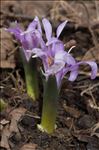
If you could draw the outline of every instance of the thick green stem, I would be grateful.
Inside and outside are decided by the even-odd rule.
[[[24,68],[25,74],[26,86],[28,95],[32,98],[34,99],[32,100],[34,100],[38,99],[39,95],[38,82],[37,69],[36,60],[30,60],[30,62],[26,64],[25,64]]]
[[[23,52],[21,51],[23,50],[20,50],[22,58],[25,75],[25,79],[26,83],[27,94],[35,101],[37,98],[38,100],[39,94],[38,80],[37,67],[36,59],[31,58],[28,63],[25,57]]]
[[[6,104],[3,99],[0,98],[0,112],[4,110],[7,106],[7,102]]]
[[[45,84],[44,94],[43,99],[43,105],[42,116],[41,123],[42,124],[38,125],[38,128],[42,129],[41,130],[46,132],[50,134],[51,133],[53,132],[55,128],[55,124],[57,111],[57,107],[58,93],[57,85],[55,76],[50,76],[48,80]]]

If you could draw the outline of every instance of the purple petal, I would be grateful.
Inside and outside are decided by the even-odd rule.
[[[68,53],[65,51],[66,55],[64,57],[65,62],[69,65],[75,65],[76,63],[75,59]]]
[[[65,51],[61,51],[63,50],[59,51],[55,54],[54,62],[56,63],[57,62],[64,62],[64,66],[65,64],[64,58],[65,54]]]
[[[31,33],[25,33],[27,34],[22,34],[21,37],[21,42],[25,50],[26,49],[32,49],[33,47],[33,41],[31,35]]]
[[[58,88],[60,88],[62,80],[65,75],[68,71],[68,68],[64,68],[60,70],[56,75],[57,82]]]
[[[5,30],[13,34],[14,34],[14,36],[18,39],[16,40],[20,40],[20,35],[22,32],[21,27],[20,29],[18,24],[15,24],[15,27],[6,29]]]
[[[25,49],[32,49],[39,46],[40,42],[41,36],[39,32],[40,31],[34,30],[33,32],[31,31],[26,31],[21,33],[20,38],[22,44]]]
[[[25,57],[27,61],[27,63],[30,59],[32,55],[33,54],[27,51],[22,47],[22,49],[25,55]]]
[[[52,27],[49,21],[48,21],[45,17],[42,21],[44,28],[47,40],[49,41],[52,35]]]
[[[46,46],[48,46],[52,44],[60,41],[61,40],[56,39],[58,38],[53,37],[51,38],[47,41]]]
[[[52,50],[54,55],[57,53],[61,51],[62,51],[66,52],[64,50],[64,46],[62,42],[60,41],[56,42],[58,43],[53,43],[52,48]]]
[[[78,75],[78,70],[74,70],[70,72],[70,76],[68,80],[71,81],[75,81]]]
[[[35,58],[36,57],[40,57],[41,59],[42,56],[46,56],[46,54],[42,49],[38,48],[34,48],[33,50],[32,48],[32,53],[35,54],[31,57]]]
[[[56,32],[57,38],[58,38],[66,25],[68,21],[65,21],[59,25]]]
[[[55,63],[50,67],[49,68],[46,72],[46,74],[50,75],[51,74],[55,74],[59,72],[64,66],[64,62],[59,63],[61,62],[57,63]]]
[[[40,45],[42,49],[46,49],[46,45],[42,37],[40,39]]]
[[[38,17],[36,16],[34,19],[35,22],[36,20],[37,24],[38,29],[37,29],[42,35],[42,31],[40,22]]]
[[[59,89],[61,84],[62,78],[62,73],[63,75],[62,71],[62,70],[56,74],[57,85]]]
[[[88,64],[91,68],[91,79],[95,79],[98,69],[97,64],[95,62],[91,61],[82,61],[76,64],[79,64],[77,65],[84,64]]]
[[[52,37],[54,38],[50,38],[52,39],[48,41],[46,45],[49,47],[51,46],[51,49],[50,47],[53,57],[58,51],[62,51],[63,50],[64,52],[64,45],[62,41],[58,40],[59,39]]]
[[[27,31],[31,31],[36,29],[37,23],[38,22],[33,20],[29,25],[27,29]]]

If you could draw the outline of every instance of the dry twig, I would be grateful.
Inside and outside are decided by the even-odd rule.
[[[86,93],[91,90],[92,90],[97,87],[99,86],[99,83],[94,84],[92,87],[92,85],[86,89],[81,92],[81,96],[85,95],[83,94]]]

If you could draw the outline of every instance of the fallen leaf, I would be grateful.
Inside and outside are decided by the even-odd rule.
[[[0,121],[0,124],[5,125],[9,123],[9,120],[3,119]]]
[[[9,53],[15,49],[14,43],[13,43],[12,39],[13,39],[11,35],[6,31],[5,32],[4,28],[1,28],[0,31],[0,36],[1,34],[0,38],[1,44],[0,43],[1,50],[0,54],[1,52],[1,58],[0,56],[1,60],[0,67],[3,68],[14,68],[15,66],[15,62],[14,55],[10,55],[8,58]]]
[[[17,108],[10,112],[10,114],[9,114],[12,118],[13,119],[14,118],[17,122],[19,120],[22,115],[26,112],[26,109],[24,108],[18,107],[20,108]]]
[[[7,124],[3,129],[1,137],[0,145],[2,148],[6,148],[7,150],[11,150],[9,144],[8,139],[11,133],[10,133],[9,129],[9,125]]]
[[[10,128],[10,132],[17,132],[15,133],[19,132],[19,130],[17,126],[17,124],[19,120],[21,117],[22,115],[23,117],[23,115],[26,111],[26,109],[24,108],[16,108],[18,109],[14,109],[9,115],[11,116],[11,122],[9,130]]]
[[[18,137],[21,138],[21,136],[17,125],[20,118],[26,111],[26,109],[24,108],[17,108],[15,109],[9,113],[9,116],[11,119],[10,123],[11,122],[10,124],[6,124],[3,128],[2,130],[1,139],[0,146],[7,149],[8,150],[10,150],[9,141],[8,143],[9,139],[9,138],[13,132],[16,133],[17,133]]]
[[[22,150],[36,150],[37,146],[37,145],[38,144],[28,143],[24,145],[19,149]]]

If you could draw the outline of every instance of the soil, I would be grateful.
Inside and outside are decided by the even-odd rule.
[[[0,86],[0,98],[4,100],[7,104],[7,107],[1,112],[0,125],[0,139],[1,141],[0,145],[1,150],[99,150],[99,71],[95,80],[90,80],[90,72],[89,68],[85,67],[79,71],[79,76],[75,82],[68,81],[68,75],[64,78],[62,86],[60,93],[58,104],[58,112],[56,122],[57,127],[53,134],[49,135],[46,133],[38,130],[37,125],[40,123],[42,106],[42,94],[43,90],[40,78],[40,97],[35,103],[30,99],[27,94],[25,85],[23,68],[19,58],[19,44],[14,38],[4,31],[4,27],[10,27],[15,20],[18,20],[22,27],[26,27],[33,19],[36,14],[39,18],[46,17],[52,22],[54,31],[56,30],[58,24],[63,20],[68,19],[69,21],[62,34],[60,38],[64,41],[67,52],[71,46],[76,45],[71,54],[78,60],[95,60],[99,67],[99,20],[97,12],[99,11],[98,9],[99,3],[98,1],[56,1],[19,1],[8,1],[1,1],[1,21],[0,25],[1,37],[1,47]]]

